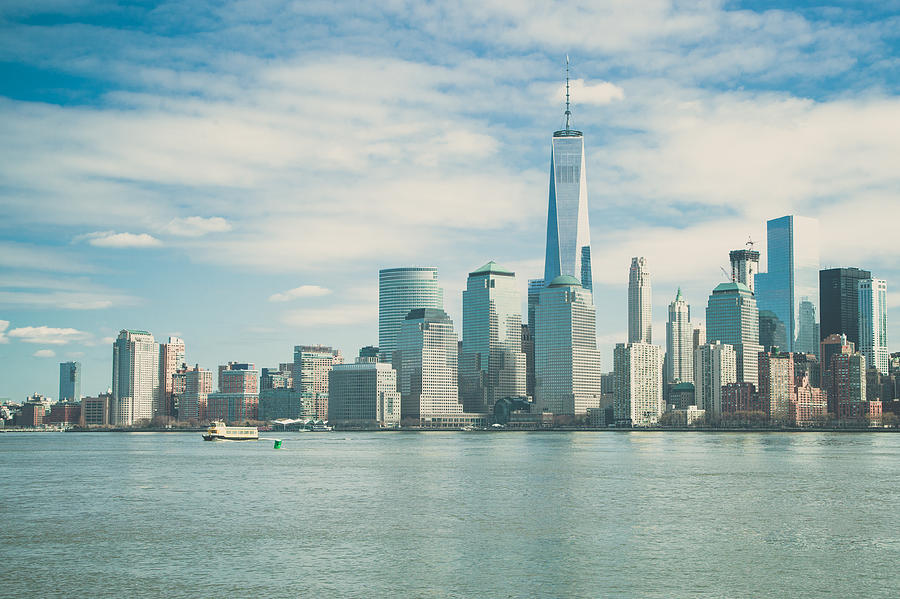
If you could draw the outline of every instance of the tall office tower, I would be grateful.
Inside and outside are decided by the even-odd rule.
[[[693,350],[695,350],[701,345],[706,344],[706,331],[704,323],[698,323],[696,327],[693,328],[692,337],[693,342],[692,345]]]
[[[757,373],[758,353],[763,350],[759,343],[759,318],[754,294],[743,283],[720,283],[710,296],[706,313],[707,339],[731,345],[735,350],[737,361],[737,382],[748,382],[758,386]]]
[[[219,388],[218,392],[207,394],[207,419],[212,420],[220,420],[228,422],[237,422],[256,419],[258,414],[259,388],[259,372],[253,363],[230,362],[226,365],[220,365],[218,370],[219,380]]]
[[[152,334],[146,331],[134,330],[121,330],[113,345],[112,394],[111,412],[113,423],[117,426],[129,426],[143,419],[152,419],[154,415],[154,403],[158,395],[159,385],[159,373],[158,369],[159,351]]]
[[[767,221],[767,249],[768,273],[757,273],[755,293],[760,310],[770,310],[780,322],[784,324],[786,337],[784,344],[776,343],[782,350],[805,353],[816,353],[818,349],[818,336],[815,330],[817,306],[819,295],[819,256],[818,247],[819,231],[818,220],[790,215]]]
[[[546,285],[562,274],[577,278],[586,291],[592,291],[592,276],[590,234],[583,133],[570,128],[571,113],[569,103],[568,69],[567,65],[565,129],[554,132],[551,143],[550,182],[544,280]]]
[[[64,362],[59,364],[60,369],[59,374],[59,392],[58,401],[80,401],[82,397],[81,388],[81,380],[82,366],[80,362]]]
[[[329,387],[328,420],[332,422],[367,423],[376,423],[381,426],[396,426],[400,424],[401,404],[401,396],[397,389],[397,373],[390,364],[374,362],[372,358],[360,357],[355,364],[338,364],[328,373]]]
[[[343,363],[343,357],[340,351],[327,346],[317,345],[306,346],[300,345],[294,347],[293,385],[295,390],[301,393],[304,412],[323,420],[327,418],[328,410],[328,373],[334,365]]]
[[[758,251],[750,249],[745,249],[741,250],[734,250],[729,253],[731,263],[732,273],[732,281],[744,284],[749,288],[751,292],[754,292],[754,279],[759,270],[759,260],[760,254]]]
[[[523,350],[526,354],[526,394],[533,398],[535,393],[535,375],[534,352],[535,320],[535,310],[539,300],[540,292],[544,285],[544,279],[528,279],[527,313],[528,323],[528,337],[527,344],[523,339]]]
[[[618,343],[614,350],[614,370],[615,382],[614,416],[617,426],[648,426],[655,425],[665,408],[662,383],[662,354],[660,346],[644,343]]]
[[[535,398],[540,410],[563,416],[575,416],[586,415],[588,408],[600,408],[601,388],[600,355],[596,346],[596,330],[595,309],[590,291],[582,287],[576,278],[568,275],[562,275],[552,280],[541,292],[540,299],[535,312]]]
[[[679,286],[675,299],[669,304],[666,331],[666,383],[687,382],[693,382],[693,335],[694,329],[690,321],[690,307],[683,298]]]
[[[196,366],[192,368],[188,367],[179,369],[173,377],[176,394],[178,420],[183,421],[195,420],[199,421],[206,418],[208,395],[213,392],[212,371]],[[178,382],[180,378],[182,382]]]
[[[866,357],[860,353],[846,350],[832,356],[829,372],[828,399],[829,412],[833,413],[839,418],[843,419],[856,417],[863,411],[860,406],[865,402],[867,397],[866,364]]]
[[[647,270],[645,257],[633,257],[629,272],[628,303],[628,343],[652,343],[652,304],[650,274]]]
[[[411,310],[423,308],[443,309],[443,289],[439,287],[437,269],[433,267],[405,267],[379,270],[379,339],[380,361],[392,363],[392,353],[396,346],[402,323]]]
[[[859,325],[858,287],[861,280],[871,279],[871,272],[855,268],[833,268],[819,271],[820,307],[820,339],[824,340],[833,334],[846,335],[848,340],[858,345],[859,341],[858,333]]]
[[[167,342],[159,344],[159,390],[155,413],[171,417],[175,415],[174,404],[173,376],[178,368],[185,362],[185,344],[183,340],[177,337],[170,336]]]
[[[696,405],[713,418],[719,417],[723,413],[722,394],[722,387],[737,381],[737,354],[732,346],[718,341],[713,341],[697,348],[694,353],[694,380]]]
[[[759,357],[759,395],[764,407],[768,407],[767,412],[772,419],[786,422],[790,420],[793,412],[792,405],[795,401],[794,361],[792,354],[788,353],[775,354],[771,353],[761,353]]]
[[[859,352],[866,356],[867,365],[876,368],[881,374],[889,374],[889,358],[887,334],[886,280],[871,278],[858,281],[859,329]]]
[[[505,397],[525,396],[526,392],[526,359],[522,349],[521,297],[518,290],[514,272],[503,268],[492,261],[469,274],[466,289],[463,293],[463,329],[462,350],[459,356],[460,365],[460,395],[466,412],[491,412],[496,401]]]
[[[410,311],[402,324],[397,346],[393,353],[394,367],[397,371],[399,390],[401,394],[401,418],[417,420],[420,425],[430,425],[433,420],[463,412],[458,393],[458,344],[452,321],[442,309],[419,308]]]

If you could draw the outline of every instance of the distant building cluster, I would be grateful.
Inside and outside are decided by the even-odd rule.
[[[819,269],[817,220],[791,215],[767,221],[767,272],[759,271],[760,253],[752,247],[730,251],[731,279],[712,288],[705,307],[705,324],[692,320],[691,308],[679,288],[668,308],[664,347],[653,343],[651,270],[645,257],[633,257],[628,271],[627,338],[615,346],[612,371],[603,373],[598,351],[583,133],[570,128],[568,104],[565,128],[552,134],[544,278],[529,279],[525,322],[515,273],[492,261],[469,273],[462,299],[462,340],[444,308],[444,296],[435,267],[409,266],[379,271],[379,346],[362,347],[353,363],[346,363],[340,350],[324,345],[295,345],[292,361],[259,370],[254,363],[229,362],[212,371],[186,364],[186,342],[174,336],[159,344],[148,331],[122,329],[114,343],[110,392],[82,398],[80,362],[60,363],[59,403],[36,395],[0,413],[3,419],[28,427],[52,423],[129,427],[149,423],[327,420],[343,426],[453,428],[494,426],[529,428],[560,426],[809,426],[847,423],[878,424],[900,413],[900,355],[887,353],[887,282],[860,268]]]

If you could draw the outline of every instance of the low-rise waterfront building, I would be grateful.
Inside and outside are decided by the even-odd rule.
[[[390,364],[375,362],[375,358],[360,357],[358,363],[335,365],[329,373],[329,405],[328,420],[332,423],[342,423],[352,425],[361,425],[367,423],[375,423],[384,427],[394,427],[400,425],[401,415],[401,396],[397,389],[397,379],[396,372]]]

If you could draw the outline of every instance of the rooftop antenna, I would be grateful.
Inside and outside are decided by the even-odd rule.
[[[747,247],[748,245],[749,250],[753,250],[754,244],[755,243],[752,239],[752,236],[748,236],[748,240],[745,244]]]
[[[566,108],[565,112],[566,118],[566,131],[568,132],[570,129],[570,117],[571,113],[570,109],[569,76],[569,58],[567,53],[566,58]]]

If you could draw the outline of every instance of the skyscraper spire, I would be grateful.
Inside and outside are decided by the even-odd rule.
[[[565,128],[567,132],[570,130],[570,117],[571,113],[570,108],[569,68],[569,58],[566,54],[566,108],[565,112],[566,118],[566,126]]]

